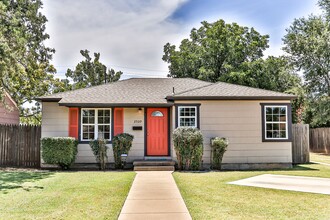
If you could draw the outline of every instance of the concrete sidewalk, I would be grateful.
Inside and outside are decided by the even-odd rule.
[[[191,217],[174,180],[171,171],[138,171],[126,200],[120,214],[119,218],[120,220],[135,219],[141,219],[145,220],[152,219],[162,219],[181,220],[191,219]]]
[[[267,174],[260,175],[240,180],[228,183],[231,184],[245,186],[249,186],[267,188],[275,189],[288,190],[302,192],[325,194],[330,195],[330,178],[311,177],[299,176],[280,175]]]

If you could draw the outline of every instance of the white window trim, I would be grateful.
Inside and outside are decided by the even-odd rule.
[[[288,106],[286,105],[265,105],[264,108],[264,136],[265,140],[287,140],[289,139],[288,132]],[[285,122],[270,122],[267,123],[266,116],[266,108],[270,108],[268,107],[273,108],[275,107],[282,108],[284,107],[286,110],[286,118]],[[284,138],[267,138],[267,124],[279,124],[283,124],[285,123],[286,127],[286,137]]]
[[[112,113],[112,109],[110,108],[81,108],[80,115],[81,115],[80,119],[80,140],[83,141],[90,141],[98,138],[98,110],[110,110],[110,123],[108,124],[100,124],[103,125],[109,125],[110,127],[109,131],[110,133],[109,137],[111,138],[105,140],[111,141],[112,137],[111,135],[112,133]],[[94,124],[84,124],[83,121],[83,113],[82,115],[83,110],[95,110],[95,116]],[[94,127],[94,139],[83,139],[83,125],[93,125]]]
[[[197,117],[198,115],[197,110],[197,106],[178,106],[178,127],[186,127],[197,128]],[[194,118],[195,120],[195,126],[180,126],[180,119],[182,118]],[[184,109],[182,108],[194,108],[195,110],[195,116],[180,116],[180,109]]]

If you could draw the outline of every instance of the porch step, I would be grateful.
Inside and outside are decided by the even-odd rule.
[[[169,160],[145,160],[141,161],[133,161],[134,171],[173,171],[175,170],[174,165],[175,165],[175,161]]]
[[[144,160],[160,161],[171,161],[172,159],[172,157],[168,156],[170,157],[166,156],[159,157],[155,156],[146,156],[145,155]]]
[[[134,161],[133,163],[134,167],[137,166],[173,166],[175,165],[175,161],[159,161],[147,160],[149,161],[143,160],[145,161]]]
[[[175,170],[174,166],[134,166],[134,171],[173,171]]]

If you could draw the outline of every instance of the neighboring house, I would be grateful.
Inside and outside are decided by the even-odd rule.
[[[114,135],[124,132],[134,135],[133,145],[129,153],[128,162],[156,157],[162,159],[168,158],[177,159],[171,140],[172,131],[177,127],[187,126],[199,128],[204,135],[204,145],[203,164],[206,166],[210,164],[210,138],[218,136],[229,138],[229,144],[228,149],[223,158],[224,168],[233,169],[279,167],[290,167],[292,163],[291,138],[291,100],[297,97],[293,95],[219,82],[220,83],[211,83],[189,78],[134,78],[103,85],[41,97],[37,100],[42,101],[42,137],[69,136],[77,138],[79,142],[76,163],[96,163],[88,142],[102,133],[111,143],[111,139]],[[109,153],[109,161],[113,162],[112,149]]]
[[[19,124],[19,110],[15,102],[7,92],[4,92],[3,95],[4,95],[4,99],[1,101],[0,102],[0,124]]]

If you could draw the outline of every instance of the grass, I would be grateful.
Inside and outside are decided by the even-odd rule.
[[[318,153],[310,153],[310,159],[311,161],[325,163],[330,164],[330,154]]]
[[[135,175],[133,172],[41,172],[35,171],[31,172],[23,171],[0,171],[0,219],[117,219],[127,195]]]
[[[292,169],[285,170],[263,171],[248,171],[226,172],[191,173],[187,172],[176,172],[173,174],[177,184],[193,219],[330,219],[330,195],[326,195],[289,191],[232,185],[226,184],[229,182],[266,173],[305,176],[326,177],[330,178],[330,166],[326,166],[318,164],[298,165]]]

